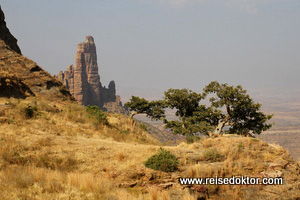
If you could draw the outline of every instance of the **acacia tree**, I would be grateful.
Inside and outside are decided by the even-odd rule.
[[[175,109],[176,111],[175,115],[178,117],[178,120],[173,120],[169,121],[164,117],[164,123],[166,124],[166,128],[170,128],[175,134],[190,135],[199,133],[207,135],[212,130],[214,125],[216,124],[216,120],[221,113],[216,110],[212,108],[208,108],[204,105],[201,105],[200,102],[204,97],[204,95],[194,92],[188,89],[170,89],[163,94],[165,94],[164,101],[166,106],[171,109]]]
[[[225,108],[226,113],[220,120],[214,131],[215,134],[222,134],[223,127],[228,124],[230,127],[228,133],[235,133],[243,135],[256,134],[260,134],[261,132],[271,128],[272,124],[266,124],[267,121],[272,118],[272,115],[266,115],[260,111],[261,104],[254,102],[247,93],[240,85],[236,86],[230,86],[227,84],[221,84],[215,81],[216,82],[212,82],[204,88],[204,93],[205,95],[213,93],[215,94],[215,97],[210,98],[211,107],[218,108]]]
[[[160,119],[164,119],[165,117],[165,112],[164,108],[166,108],[164,101],[149,101],[143,98],[132,96],[130,100],[130,101],[125,104],[125,107],[129,108],[131,112],[130,117],[133,117],[134,115],[141,114],[146,114],[149,118],[158,120]]]
[[[220,111],[210,107],[206,107],[205,105],[201,105],[200,102],[205,96],[197,93],[187,89],[170,89],[164,93],[164,99],[159,101],[147,101],[146,99],[133,96],[130,101],[125,104],[125,107],[129,108],[131,112],[131,117],[137,114],[145,114],[152,119],[161,120],[165,123],[166,127],[171,129],[175,134],[188,135],[193,135],[199,133],[207,135],[212,132],[214,128],[217,124],[222,115]],[[165,114],[165,109],[167,108],[176,110],[175,114],[178,120],[168,120]]]
[[[253,102],[253,101],[241,86],[229,86],[226,84],[220,84],[217,82],[212,82],[204,88],[204,94],[199,94],[187,89],[170,89],[164,93],[164,97],[163,100],[157,101],[147,101],[146,99],[133,96],[125,105],[128,108],[132,111],[132,117],[136,114],[144,113],[145,114],[152,119],[161,120],[165,123],[166,127],[171,129],[175,134],[190,135],[198,133],[208,135],[212,132],[216,134],[222,134],[223,127],[226,125],[230,125],[229,133],[235,133],[245,135],[252,134],[259,134],[263,131],[269,129],[272,125],[265,123],[273,116],[269,115],[266,115],[260,111],[261,105]],[[167,108],[176,110],[175,114],[179,120],[170,120],[166,119],[165,110]],[[208,95],[214,93],[215,97],[210,98],[211,106],[208,107],[199,103]],[[222,112],[222,108],[225,108],[225,113]]]

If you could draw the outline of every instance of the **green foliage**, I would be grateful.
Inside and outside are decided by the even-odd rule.
[[[240,143],[238,146],[238,148],[243,148],[243,143]]]
[[[241,152],[243,149],[244,148],[243,143],[240,143],[238,146],[238,152]]]
[[[95,119],[97,123],[102,123],[108,125],[108,122],[106,114],[101,110],[97,107],[99,106],[92,106],[88,105],[86,109],[87,114],[88,112],[88,117],[91,118]]]
[[[181,117],[192,116],[194,112],[198,107],[199,105],[199,101],[204,98],[203,97],[202,95],[187,89],[170,89],[163,94],[165,94],[165,98],[164,99],[169,108],[174,109],[174,107],[177,111],[176,112],[176,116]]]
[[[206,135],[213,130],[213,127],[217,122],[220,117],[218,116],[222,113],[212,108],[208,108],[204,105],[200,105],[200,101],[205,97],[201,94],[198,94],[187,89],[169,89],[165,94],[165,103],[168,107],[172,109],[177,109],[175,114],[180,120],[170,121],[164,118],[164,123],[166,124],[166,128],[172,129],[175,134],[179,134],[186,135],[197,133],[201,133]]]
[[[216,162],[221,161],[221,160],[223,157],[216,149],[212,148],[213,149],[208,149],[210,150],[205,151],[204,155],[204,159],[207,161]]]
[[[227,122],[230,126],[228,133],[236,133],[242,135],[246,135],[250,133],[255,134],[259,134],[263,131],[268,130],[273,125],[265,123],[272,118],[272,115],[266,115],[260,111],[261,104],[255,103],[250,97],[247,93],[247,91],[242,89],[241,85],[235,86],[230,86],[227,84],[220,84],[215,81],[206,86],[204,89],[205,94],[215,93],[217,97],[212,97],[210,100],[212,107],[219,108],[226,107],[226,114],[222,118],[223,121]]]
[[[147,131],[147,126],[144,124],[140,124],[140,128],[146,131]]]
[[[186,136],[186,140],[188,144],[194,143],[195,142],[201,139],[200,138],[200,137],[196,135],[191,134],[187,134]]]
[[[128,130],[124,130],[120,133],[127,134],[129,134],[129,131]]]
[[[152,156],[144,163],[146,167],[156,170],[167,172],[173,172],[176,170],[177,170],[179,163],[178,159],[170,152],[162,148],[160,148],[159,152],[156,154]]]
[[[149,101],[145,100],[147,99],[136,97],[137,96],[132,96],[132,97],[129,102],[125,103],[125,107],[130,109],[132,111],[136,111],[138,113],[146,113],[150,108]]]
[[[28,104],[26,108],[25,109],[25,116],[28,118],[32,118],[34,115],[35,111],[37,111],[37,107],[35,106],[33,107]]]
[[[218,124],[218,121],[221,115],[222,115],[221,112],[205,106],[200,104],[192,114],[191,116],[189,115],[186,116],[181,118],[181,120],[177,120],[169,121],[165,119],[164,122],[166,124],[166,128],[168,128],[172,129],[175,134],[180,134],[185,135],[199,133],[206,135],[213,131],[214,127]]]
[[[150,118],[163,121],[166,127],[171,129],[175,134],[188,135],[202,134],[207,135],[212,132],[216,132],[220,135],[225,124],[229,125],[228,133],[234,133],[242,135],[258,134],[268,129],[273,125],[267,123],[268,120],[272,118],[272,115],[266,115],[260,111],[261,105],[253,101],[247,93],[241,86],[230,86],[227,84],[221,84],[215,81],[206,86],[203,93],[199,94],[188,89],[170,89],[164,93],[164,97],[163,100],[157,101],[149,101],[143,98],[133,96],[125,105],[130,111],[134,111],[137,114],[144,113]],[[167,120],[165,113],[165,108],[174,109],[178,120]],[[210,98],[211,105],[208,107],[199,103],[201,100],[207,97],[210,94],[215,94],[215,97]]]
[[[160,119],[165,118],[165,111],[162,109],[166,108],[164,101],[152,101],[150,102],[143,98],[135,97],[137,96],[132,96],[132,97],[129,102],[125,103],[125,105],[124,106],[130,110],[130,111],[135,112],[138,114],[145,114],[152,119],[156,119],[156,120]]]

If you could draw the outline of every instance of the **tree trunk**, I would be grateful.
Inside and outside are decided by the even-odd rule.
[[[224,127],[228,122],[230,118],[230,115],[227,114],[224,120],[221,120],[217,126],[214,131],[214,134],[221,135],[223,135],[223,131],[222,131]]]
[[[133,115],[139,114],[135,111],[132,111],[130,114],[130,118],[133,118],[135,116]]]
[[[215,129],[214,132],[214,134],[221,135],[222,135],[222,130],[224,127],[226,122],[225,121],[221,121]]]

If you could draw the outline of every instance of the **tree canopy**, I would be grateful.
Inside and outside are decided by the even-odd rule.
[[[225,108],[226,113],[221,119],[218,125],[215,130],[215,133],[220,134],[224,126],[228,124],[230,127],[228,133],[236,133],[244,135],[251,134],[260,134],[261,132],[271,128],[272,125],[265,122],[272,118],[272,115],[266,115],[260,111],[261,104],[254,102],[247,93],[240,85],[236,86],[230,86],[227,84],[220,84],[217,82],[212,82],[204,88],[204,94],[209,94],[213,93],[216,97],[210,98],[211,106],[215,108]]]
[[[132,117],[136,114],[145,114],[152,119],[158,120],[162,120],[167,128],[169,128],[176,134],[188,135],[199,134],[210,135],[211,133],[218,134],[224,134],[223,127],[228,125],[229,129],[227,133],[233,133],[242,135],[259,134],[268,129],[273,125],[266,123],[273,115],[267,115],[260,111],[261,104],[254,102],[247,93],[240,85],[236,86],[230,86],[227,84],[221,84],[215,81],[210,83],[203,89],[203,93],[199,94],[188,89],[170,89],[164,93],[164,97],[163,100],[155,101],[149,101],[143,98],[133,96],[125,105],[132,113]],[[168,120],[165,113],[167,108],[174,109],[178,120]],[[201,100],[205,99],[208,96],[212,96],[209,100],[211,105],[207,106],[201,103]]]

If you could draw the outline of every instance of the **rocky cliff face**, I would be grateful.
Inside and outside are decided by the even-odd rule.
[[[69,92],[63,84],[52,76],[31,60],[21,55],[20,47],[18,47],[16,38],[12,35],[6,25],[4,14],[0,6],[0,97],[15,98],[25,98],[31,96],[35,96],[37,97],[42,96],[47,99],[73,99],[73,98]]]
[[[0,39],[4,41],[11,49],[20,54],[21,54],[21,51],[18,45],[17,44],[17,40],[10,32],[6,25],[5,18],[5,16],[0,5]]]
[[[120,97],[116,96],[116,91],[115,82],[113,81],[110,82],[108,88],[102,86],[100,81],[100,77],[98,72],[98,68],[96,46],[94,42],[94,38],[91,36],[87,36],[85,42],[78,44],[77,49],[75,60],[76,66],[70,65],[65,72],[60,71],[57,77],[69,90],[76,100],[80,102],[84,105],[95,105],[106,110],[114,112],[121,112],[123,109],[120,101]]]

